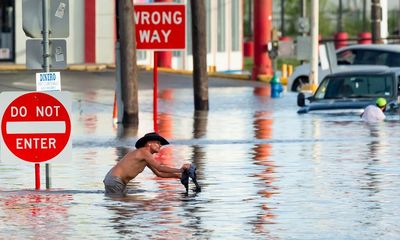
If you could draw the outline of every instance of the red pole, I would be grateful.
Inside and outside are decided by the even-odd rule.
[[[158,70],[157,72],[158,52],[156,51],[154,51],[154,60],[153,77],[154,81],[153,86],[153,117],[154,131],[157,132],[158,132],[157,119],[157,104],[158,86]]]
[[[40,164],[36,163],[35,166],[35,189],[38,190],[40,189]]]
[[[272,23],[272,0],[258,0],[254,2],[253,11],[254,9],[254,17],[253,21],[254,25],[254,57],[252,75],[252,79],[257,79],[258,74],[267,75],[272,75],[273,72],[271,59],[269,58],[267,50],[267,46],[270,41],[271,37]]]
[[[172,55],[173,57],[172,51],[159,51],[158,54],[158,60],[156,61],[158,65],[158,66],[166,68],[171,68],[172,66]],[[173,3],[173,0],[156,0],[153,2],[165,4],[172,3]]]

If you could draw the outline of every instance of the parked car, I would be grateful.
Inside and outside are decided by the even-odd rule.
[[[384,66],[352,66],[350,70],[345,71],[328,75],[322,81],[313,95],[305,99],[304,93],[298,93],[297,103],[300,108],[297,113],[307,113],[313,111],[319,112],[323,111],[334,112],[344,112],[353,111],[361,113],[367,105],[374,104],[377,98],[382,97],[386,99],[388,103],[387,110],[393,111],[398,109],[398,100],[400,93],[399,88],[400,72],[400,68],[392,68]],[[309,100],[309,104],[306,106],[306,100]]]
[[[337,58],[338,64],[338,70],[344,70],[346,65],[383,65],[391,67],[400,67],[400,45],[372,44],[358,44],[345,47],[341,48],[336,51]],[[309,83],[310,64],[303,64],[296,67],[292,75],[288,78],[288,82],[287,87],[292,91],[299,91],[303,85]],[[330,73],[329,70],[322,70],[319,66],[318,77],[320,82],[326,75]]]

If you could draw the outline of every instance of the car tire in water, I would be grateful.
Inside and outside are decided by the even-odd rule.
[[[295,92],[300,92],[303,86],[309,83],[309,81],[308,77],[304,76],[300,76],[302,77],[298,77],[294,82],[292,86],[292,89],[291,90]]]

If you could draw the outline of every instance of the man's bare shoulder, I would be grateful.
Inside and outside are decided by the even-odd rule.
[[[132,150],[126,154],[124,158],[131,160],[142,161],[149,157],[150,153],[143,148],[139,148],[139,149]]]

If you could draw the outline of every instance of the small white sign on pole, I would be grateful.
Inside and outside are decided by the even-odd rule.
[[[40,92],[47,91],[61,91],[61,81],[60,72],[46,72],[42,73],[36,73],[36,91]]]

